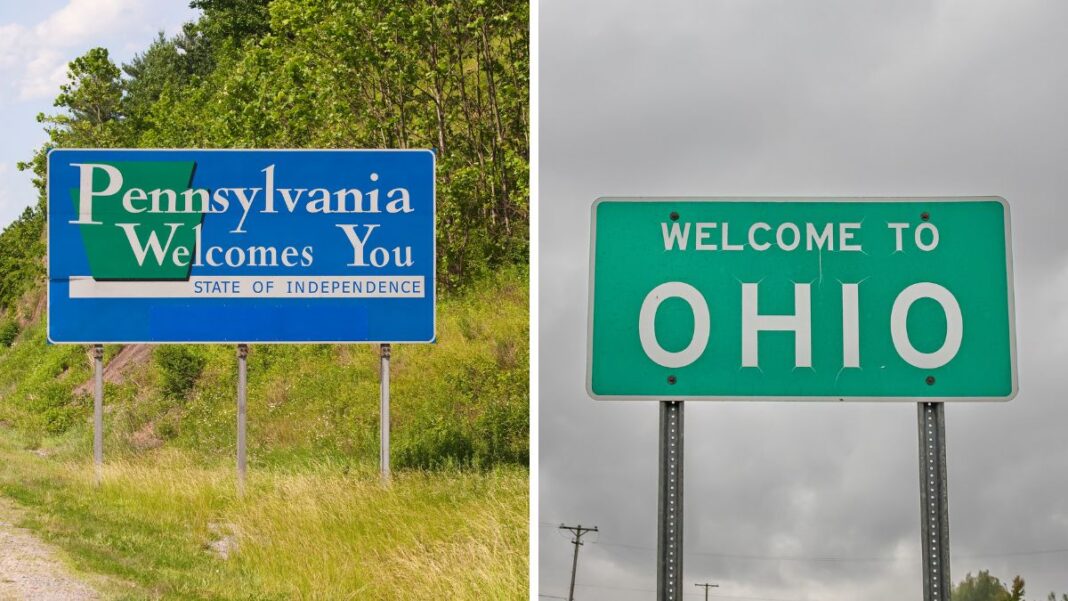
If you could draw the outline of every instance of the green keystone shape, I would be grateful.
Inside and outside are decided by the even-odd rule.
[[[93,197],[92,219],[101,224],[78,224],[87,254],[92,277],[97,280],[188,280],[191,267],[191,259],[195,254],[195,226],[202,222],[203,214],[192,207],[186,208],[182,192],[189,189],[195,166],[193,161],[176,162],[114,162],[102,163],[116,168],[122,174],[122,185],[115,194]],[[159,201],[164,212],[128,212],[123,205],[123,198],[127,191],[136,188],[150,194],[155,190],[174,190],[176,195],[176,205],[182,212],[165,212],[169,200],[167,195],[161,195]],[[139,264],[126,231],[119,224],[137,224],[135,229],[140,246],[147,247],[151,234],[157,238],[161,247],[166,246],[171,234],[171,224],[178,224],[161,265],[152,250],[148,250],[143,263]],[[102,169],[94,169],[92,189],[96,191],[106,190],[110,176]],[[173,250],[178,247],[189,248],[186,265],[176,265],[173,259]],[[78,210],[79,189],[72,189],[70,193],[76,215]],[[136,207],[148,207],[152,201],[151,195],[148,200],[136,201]]]

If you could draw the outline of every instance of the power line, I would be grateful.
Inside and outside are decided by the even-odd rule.
[[[725,599],[743,601],[802,601],[795,599],[771,598],[765,597],[726,595],[719,594],[717,595],[709,595],[709,599]],[[578,583],[577,587],[624,591],[647,592],[656,592],[655,589],[646,588],[628,587],[586,584]],[[697,593],[685,593],[685,596],[697,596]]]
[[[590,532],[598,532],[597,526],[591,527],[584,527],[580,524],[575,526],[568,526],[564,524],[559,524],[559,530],[565,530],[571,532],[574,536],[572,543],[574,546],[574,553],[568,601],[574,601],[574,594],[578,555],[579,549],[583,544],[581,540],[583,535]]]
[[[776,561],[821,562],[866,563],[911,561],[916,558],[909,556],[874,556],[862,557],[786,555],[764,555],[723,552],[689,551],[690,554],[732,559]],[[955,554],[954,559],[979,559],[1060,554],[1068,553],[1068,547],[1040,549],[968,554]],[[655,551],[655,547],[595,540],[593,544],[606,546]],[[539,522],[539,524],[558,528],[559,524],[547,522]]]
[[[903,561],[913,561],[915,557],[905,556],[882,556],[860,557],[784,555],[765,555],[716,552],[688,551],[688,554],[721,558],[766,561],[825,562],[832,563],[889,563]],[[981,559],[1007,557],[1045,555],[1068,553],[1068,548],[1051,548],[1053,549],[1025,550],[999,553],[965,554],[955,555],[955,559]],[[655,547],[611,542],[599,540],[592,543],[601,546],[618,547],[649,551],[656,551]]]
[[[821,562],[888,562],[899,561],[911,558],[901,557],[842,557],[820,556],[778,556],[713,552],[687,551],[688,554],[722,558],[773,561],[798,561]],[[650,551],[656,551],[655,547],[600,541],[596,541],[594,545],[627,548]]]
[[[982,559],[987,558],[1010,557],[1021,556],[1042,555],[1068,553],[1068,548],[1061,548],[1060,549],[1028,550],[990,554],[958,555],[954,557],[965,559]]]

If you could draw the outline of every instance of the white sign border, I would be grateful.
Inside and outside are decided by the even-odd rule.
[[[433,149],[425,148],[398,149],[394,148],[381,149],[369,148],[161,148],[111,148],[57,147],[47,150],[45,163],[46,167],[45,190],[46,197],[45,218],[46,255],[46,339],[49,344],[153,344],[185,344],[196,345],[219,344],[270,344],[293,345],[330,344],[435,344],[437,340],[438,283],[436,279],[438,250],[437,246],[438,220],[436,202],[437,156]],[[63,151],[108,151],[129,152],[162,151],[225,152],[351,152],[370,153],[375,152],[430,153],[432,169],[431,208],[433,215],[433,261],[431,276],[434,280],[432,300],[432,321],[431,338],[424,340],[338,341],[277,341],[255,340],[179,341],[156,340],[152,341],[54,341],[51,335],[51,282],[50,211],[51,203],[50,192],[51,186],[49,170],[53,153]]]

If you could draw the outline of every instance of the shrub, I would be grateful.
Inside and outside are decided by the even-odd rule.
[[[204,358],[186,347],[177,345],[164,345],[157,348],[154,354],[160,377],[160,389],[164,396],[177,399],[184,398],[192,389],[200,375],[206,362]]]
[[[56,435],[65,432],[75,424],[83,410],[81,406],[73,399],[68,388],[60,382],[50,382],[26,398],[26,407],[29,411],[26,417],[27,421],[23,424],[27,430],[40,434]]]
[[[13,320],[7,320],[0,323],[0,346],[9,347],[13,344],[19,332],[19,325]]]
[[[488,406],[475,422],[474,460],[477,465],[484,467],[505,464],[527,465],[529,461],[529,418],[526,404],[514,402],[490,402]]]
[[[399,468],[433,469],[449,466],[470,466],[474,455],[473,442],[460,417],[454,414],[433,414],[425,412],[420,414],[409,429],[399,437],[394,463]]]

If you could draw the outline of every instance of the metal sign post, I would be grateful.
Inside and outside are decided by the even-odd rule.
[[[93,345],[93,353],[95,379],[94,386],[94,451],[95,481],[98,485],[102,481],[103,458],[103,362],[104,350],[102,345]]]
[[[684,412],[682,401],[662,401],[660,405],[658,518],[657,601],[682,601],[683,550],[683,434]]]
[[[244,495],[247,467],[246,434],[247,412],[247,364],[248,346],[240,343],[237,347],[238,373],[237,396],[237,486],[239,495]]]
[[[383,482],[388,482],[390,477],[390,431],[389,398],[389,367],[391,355],[391,344],[381,344],[380,349],[380,469]]]
[[[944,403],[918,403],[918,427],[920,487],[924,601],[948,601],[951,593],[948,498]]]

